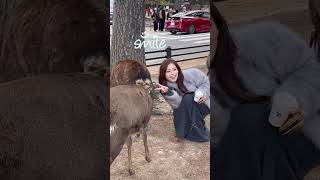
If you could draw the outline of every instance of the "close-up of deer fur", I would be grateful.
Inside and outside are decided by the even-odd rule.
[[[66,74],[53,74],[34,76],[8,82],[0,84],[0,179],[9,180],[40,179],[52,180],[65,179],[106,179],[107,158],[106,156],[108,140],[108,133],[106,132],[107,120],[106,107],[107,105],[106,88],[104,79],[96,75],[80,73],[68,73]]]
[[[82,63],[80,62],[83,57],[93,56],[98,52],[105,51],[108,43],[106,39],[107,35],[106,9],[104,1],[92,0],[85,0],[80,2],[76,0],[67,0],[63,1],[49,0],[18,0],[14,6],[14,13],[7,17],[3,30],[3,35],[0,53],[0,82],[4,82],[17,79],[28,76],[37,75],[45,73],[58,73],[79,72],[83,71]]]

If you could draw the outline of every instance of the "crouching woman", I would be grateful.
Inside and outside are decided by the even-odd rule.
[[[209,132],[205,125],[204,117],[210,112],[210,83],[208,77],[203,72],[198,69],[194,68],[190,68],[182,71],[179,65],[172,59],[168,59],[163,61],[160,67],[158,89],[165,99],[171,106],[173,108],[174,124],[175,129],[176,133],[176,141],[180,142],[185,139],[196,142],[205,142],[209,141]]]

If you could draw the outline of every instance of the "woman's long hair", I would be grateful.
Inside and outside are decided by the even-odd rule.
[[[214,73],[216,77],[217,82],[226,93],[231,97],[238,100],[246,102],[251,102],[264,101],[268,98],[264,96],[259,96],[246,91],[236,73],[234,68],[234,64],[233,64],[235,56],[237,52],[237,48],[233,40],[231,35],[227,24],[224,18],[220,13],[214,4],[215,3],[211,3],[210,8],[211,19],[216,26],[219,32],[218,38],[217,43],[218,41],[216,52],[214,56],[212,56],[210,60],[209,73]]]
[[[167,82],[168,82],[165,76],[167,68],[169,64],[174,64],[176,67],[178,71],[178,75],[177,82],[176,82],[179,89],[178,93],[181,95],[180,93],[188,94],[189,93],[183,82],[184,81],[184,77],[180,67],[176,61],[170,58],[163,61],[160,66],[159,73],[159,80],[158,78],[159,83],[165,86],[167,86]],[[179,92],[180,91],[182,92]]]
[[[316,51],[318,57],[318,61],[320,61],[320,48],[319,44],[320,34],[319,35],[320,27],[320,13],[319,15],[320,7],[320,2],[317,0],[310,0],[309,3],[309,7],[311,19],[314,26],[314,29],[311,34],[310,43],[310,47],[314,48]]]

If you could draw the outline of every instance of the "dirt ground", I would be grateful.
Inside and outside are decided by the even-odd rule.
[[[135,179],[140,180],[160,179],[191,180],[195,179],[200,180],[205,180],[210,179],[210,143],[195,143],[187,141],[179,144],[172,142],[175,133],[174,130],[171,109],[167,103],[160,97],[155,103],[153,114],[149,124],[148,141],[152,160],[149,164],[144,158],[144,149],[141,137],[134,139],[132,156],[133,166],[135,173],[133,176],[129,176],[127,170],[127,148],[125,146],[110,168],[111,180],[127,179],[131,180]],[[312,27],[307,6],[309,0],[229,0],[216,3],[221,12],[226,18],[231,26],[231,29],[236,26],[262,20],[277,21],[286,25],[296,32],[307,41],[308,41]],[[191,61],[179,62],[183,69],[191,67],[196,67],[206,72],[206,58]],[[306,176],[303,180],[313,180],[320,179],[320,166]],[[159,66],[148,67],[154,81],[156,81]],[[210,128],[210,117],[206,117],[206,126]]]

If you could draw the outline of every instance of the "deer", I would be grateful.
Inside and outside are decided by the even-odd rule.
[[[150,94],[153,87],[150,73],[144,64],[138,61],[129,59],[125,59],[113,65],[109,79],[111,87],[110,92],[110,116],[111,114],[110,123],[110,164],[112,164],[113,160],[117,157],[125,143],[127,142],[128,152],[128,171],[130,175],[135,174],[131,166],[132,163],[131,158],[132,134],[139,132],[143,135],[143,139],[145,150],[145,159],[149,162],[151,161],[147,142],[147,125],[151,116],[153,104],[153,100]]]
[[[132,167],[132,157],[131,153],[132,145],[132,134],[140,132],[143,136],[143,140],[145,151],[145,158],[147,162],[151,162],[150,153],[148,148],[147,139],[147,127],[152,113],[153,101],[149,93],[150,85],[150,80],[144,80],[138,79],[135,85],[121,85],[110,88],[110,155],[110,160],[111,164],[121,151],[124,144],[127,143],[128,151],[128,171],[131,176],[135,173]]]

